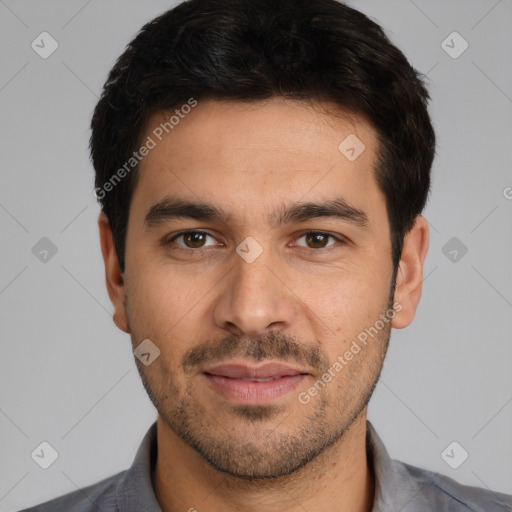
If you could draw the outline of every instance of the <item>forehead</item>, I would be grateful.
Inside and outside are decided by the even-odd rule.
[[[377,187],[374,175],[378,139],[374,128],[362,118],[343,111],[331,104],[296,101],[274,98],[266,102],[248,103],[209,100],[199,101],[194,108],[167,112],[162,111],[151,116],[141,135],[141,145],[151,139],[155,145],[142,160],[139,166],[139,178],[132,202],[132,208],[146,208],[170,194],[192,200],[216,202],[231,210],[252,211],[287,201],[311,201],[318,197],[347,197],[361,209],[367,209],[376,201],[384,204],[384,199]]]

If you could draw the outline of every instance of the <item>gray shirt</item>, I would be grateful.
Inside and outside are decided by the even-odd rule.
[[[512,496],[480,488],[461,485],[451,478],[397,461],[391,459],[371,423],[367,420],[367,448],[368,460],[375,474],[375,499],[372,512],[460,512],[464,511],[483,512],[512,511]],[[55,499],[23,512],[156,512],[161,511],[155,496],[152,483],[152,473],[155,466],[157,451],[156,422],[148,430],[139,448],[131,468],[83,489]],[[191,503],[191,508],[207,510],[207,506]]]

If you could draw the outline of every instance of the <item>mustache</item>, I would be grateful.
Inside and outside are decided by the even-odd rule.
[[[329,361],[327,356],[317,345],[301,343],[297,338],[275,331],[271,331],[261,336],[253,337],[232,335],[216,341],[202,343],[188,350],[182,360],[182,366],[185,372],[192,372],[200,366],[210,363],[236,357],[242,357],[256,362],[266,359],[296,363],[308,366],[313,369],[323,373],[329,368]]]

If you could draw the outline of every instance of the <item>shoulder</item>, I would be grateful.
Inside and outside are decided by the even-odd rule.
[[[410,512],[418,510],[443,510],[453,512],[501,512],[512,511],[512,496],[486,489],[461,484],[447,476],[395,460],[394,463],[400,466],[402,472],[406,472],[417,485],[417,493],[404,508],[402,512]]]
[[[24,510],[19,512],[68,512],[72,510],[74,512],[96,512],[100,510],[103,512],[112,512],[117,511],[116,500],[116,496],[118,484],[123,478],[127,471],[123,471],[97,483],[51,500],[33,507]]]

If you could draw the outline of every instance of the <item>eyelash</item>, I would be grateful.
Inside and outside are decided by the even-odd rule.
[[[335,240],[341,245],[345,245],[347,242],[342,238],[333,235],[327,232],[315,230],[311,230],[303,233],[296,238],[295,241],[309,234],[314,234],[326,236]],[[164,241],[164,245],[169,245],[175,242],[175,240],[187,234],[196,233],[208,236],[215,238],[215,237],[206,231],[198,230],[188,230],[176,234],[169,239]],[[195,249],[178,245],[178,250],[197,252],[203,249],[207,249],[214,246],[200,247]],[[318,252],[324,250],[334,247],[335,244],[324,247],[318,248],[312,248],[305,246],[298,246],[303,248],[314,252]]]

